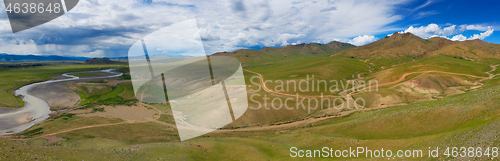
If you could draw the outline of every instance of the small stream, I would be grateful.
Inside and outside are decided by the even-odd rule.
[[[43,82],[35,83],[24,86],[15,91],[14,93],[16,96],[20,96],[25,103],[23,107],[17,110],[10,112],[0,114],[0,135],[6,135],[18,133],[23,131],[49,118],[52,112],[47,102],[42,99],[36,97],[28,94],[28,90],[33,87],[38,85],[59,82],[79,80],[94,79],[100,79],[118,77],[123,75],[123,73],[112,72],[115,70],[113,69],[109,69],[103,70],[97,72],[107,72],[113,74],[109,76],[80,78],[75,76],[69,75],[71,73],[61,74],[64,76],[69,78],[65,79],[55,80],[50,80]]]

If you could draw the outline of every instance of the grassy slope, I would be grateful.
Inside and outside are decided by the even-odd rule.
[[[423,39],[410,33],[401,34],[399,33],[394,33],[392,36],[384,38],[378,41],[359,47],[342,51],[335,55],[351,56],[365,60],[368,60],[372,63],[374,63],[376,71],[380,70],[380,67],[384,67],[386,68],[398,64],[411,61],[415,58],[419,58],[427,56],[431,52],[437,50],[441,47],[455,43],[449,40],[439,38],[427,39]]]
[[[406,73],[414,72],[431,71],[439,71],[455,73],[467,74],[484,77],[489,76],[484,73],[492,69],[487,65],[461,59],[454,58],[449,56],[439,55],[421,58],[407,63],[400,64],[383,71],[376,73],[370,74],[369,77],[373,77],[378,79],[380,83],[391,82],[397,80]],[[391,71],[388,75],[387,71]]]
[[[323,57],[319,58],[300,59],[296,60],[269,64],[250,66],[244,68],[262,74],[266,80],[284,80],[296,80],[297,83],[309,74],[310,80],[313,74],[317,80],[341,80],[352,79],[353,73],[357,78],[356,73],[368,73],[368,68],[369,64],[347,57]],[[443,71],[447,72],[469,74],[483,77],[487,76],[484,72],[492,69],[487,65],[461,59],[458,59],[448,56],[437,55],[423,58],[396,66],[388,70],[367,75],[367,80],[375,79],[380,81],[380,84],[397,80],[405,73],[423,71]],[[276,110],[266,110],[262,109],[256,110],[249,109],[244,116],[229,126],[241,126],[259,124],[267,124],[275,122],[280,122],[304,117],[308,115],[307,110],[300,109],[298,110],[288,110],[284,109]],[[379,92],[374,92],[383,96],[394,94],[405,102],[409,103],[424,100],[428,98],[427,96],[408,95],[392,89],[381,88]],[[324,90],[321,85],[321,91],[309,92],[294,92],[293,84],[290,84],[290,90],[282,93],[306,95],[335,94]],[[436,73],[431,73],[446,82],[452,81],[452,77],[473,81],[477,79],[461,76]],[[254,90],[258,88],[251,83],[250,78],[256,75],[245,71],[247,85],[251,85],[247,90]],[[270,89],[275,90],[280,83],[270,82],[266,84]],[[357,98],[366,96],[370,93],[362,93],[354,96]],[[249,101],[249,107],[258,107],[258,104]],[[407,76],[407,80],[420,75],[418,73]],[[295,101],[290,101],[288,107],[296,107]],[[266,93],[261,91],[256,93],[249,93],[249,96],[256,94],[265,95]],[[373,100],[367,97],[365,99],[369,105]],[[272,106],[272,102],[268,100],[267,104],[270,109]],[[277,97],[267,94],[270,100]],[[262,100],[262,97],[254,97],[254,100]],[[258,82],[258,79],[253,79],[253,82]],[[330,83],[328,86],[334,85]],[[306,99],[305,103],[308,103]],[[279,102],[275,104],[279,105]]]
[[[395,66],[385,70],[369,74],[367,79],[373,79],[378,80],[380,84],[392,82],[399,80],[404,74],[408,73],[417,72],[406,77],[405,81],[411,80],[414,82],[418,82],[418,86],[413,87],[405,86],[401,86],[394,88],[390,88],[397,84],[379,88],[379,91],[375,91],[356,94],[352,95],[356,98],[364,98],[367,104],[367,107],[376,107],[381,105],[419,102],[425,100],[429,100],[430,97],[445,97],[454,93],[457,88],[462,91],[466,91],[470,89],[472,83],[465,83],[465,81],[472,82],[478,82],[479,79],[473,77],[450,74],[434,72],[425,74],[422,72],[429,71],[438,71],[473,75],[474,76],[485,77],[489,76],[485,72],[490,71],[491,67],[487,64],[480,63],[449,56],[441,55],[435,55],[422,58]]]
[[[92,92],[89,92],[83,85],[80,91],[74,91],[79,94],[81,98],[81,100],[79,103],[80,106],[86,105],[90,103],[92,103],[99,100],[102,100],[114,97],[118,95],[124,91],[124,88],[120,85],[116,86],[105,86],[108,88],[103,88],[100,90],[92,90]]]
[[[224,153],[222,149],[226,149],[230,147],[238,147],[242,149],[255,149],[251,153],[257,153],[255,157],[261,159],[286,159],[289,153],[288,148],[294,146],[305,149],[320,149],[326,146],[336,149],[344,149],[350,147],[359,147],[380,148],[396,150],[401,149],[421,149],[425,152],[429,147],[464,146],[486,147],[492,145],[498,145],[500,141],[495,137],[500,133],[496,130],[500,125],[499,119],[500,105],[497,101],[499,97],[500,88],[496,87],[451,97],[437,101],[424,102],[406,106],[401,106],[354,114],[347,117],[330,119],[316,123],[314,127],[293,128],[286,134],[274,135],[273,131],[282,131],[288,129],[278,129],[266,132],[261,136],[251,136],[253,133],[239,133],[229,134],[234,138],[201,138],[188,141],[206,146],[216,145],[208,151],[209,156],[215,157],[222,152],[224,156],[236,158],[244,153]],[[312,133],[292,134],[306,131]],[[265,149],[271,145],[272,149]]]
[[[348,136],[359,139],[400,139],[432,135],[442,133],[451,132],[472,127],[483,126],[492,122],[499,121],[500,104],[495,100],[500,97],[498,92],[500,88],[496,87],[489,89],[453,96],[437,101],[429,101],[403,106],[398,106],[375,111],[356,114],[344,119],[328,122],[323,126],[311,129],[316,132],[328,133],[332,135],[339,135]]]
[[[343,50],[353,48],[356,46],[350,44],[337,42],[334,41],[327,44],[321,44],[313,43],[307,44],[289,45],[284,47],[274,48],[269,48],[269,47],[258,50],[243,49],[232,52],[225,52],[212,54],[215,56],[230,56],[238,58],[243,66],[250,66],[255,65],[266,64],[276,62],[286,61],[307,58],[316,57],[320,57],[326,55],[330,55]]]
[[[245,69],[259,73],[265,77],[263,79],[273,81],[266,84],[269,89],[275,90],[281,83],[276,81],[280,80],[285,82],[288,81],[293,80],[297,83],[301,80],[306,80],[309,76],[309,80],[316,80],[315,83],[319,80],[324,80],[328,82],[327,87],[333,86],[333,83],[328,83],[332,80],[341,81],[357,78],[357,74],[362,73],[368,73],[369,68],[369,64],[347,57],[316,57],[318,58],[296,59],[298,60],[287,61],[270,64],[246,67]],[[312,81],[310,82],[309,92],[300,92],[297,84],[297,90],[302,95],[320,95],[322,92],[324,95],[331,94],[337,94],[324,89],[324,82],[320,86],[320,91],[317,91],[317,83],[314,93],[312,90]],[[286,90],[284,93],[296,94],[294,84],[290,83],[284,87],[289,86],[290,90]],[[307,89],[305,83],[303,83],[304,87],[301,89]],[[248,85],[251,81],[246,81]],[[254,82],[258,81],[256,78]]]
[[[274,91],[277,84],[273,81],[280,80],[285,81],[290,80],[294,80],[298,83],[301,79],[306,79],[307,75],[311,78],[313,74],[317,80],[327,80],[325,81],[335,80],[342,81],[353,78],[353,73],[357,73],[368,72],[368,65],[356,59],[345,57],[325,57],[302,59],[263,65],[249,66],[244,68],[262,74],[266,80],[271,80],[272,82],[265,84]],[[297,104],[297,99],[287,102],[286,107],[293,107],[294,110],[285,109],[285,105],[280,105],[279,101],[274,101],[274,107],[282,107],[278,110],[272,109],[273,105],[272,100],[276,98],[284,102],[287,97],[272,95],[262,90],[255,92],[251,92],[258,89],[257,85],[252,84],[250,78],[258,76],[249,72],[244,72],[247,85],[252,85],[247,88],[249,100],[249,108],[245,114],[241,118],[227,126],[228,128],[255,125],[262,125],[283,122],[300,119],[306,117],[310,114],[309,111],[300,104]],[[310,92],[300,92],[298,85],[295,93],[293,83],[289,83],[289,90],[282,93],[306,95],[319,95],[322,93],[325,95],[336,95],[336,92],[324,91],[324,82],[320,87],[320,91],[313,91],[309,88]],[[312,113],[321,109],[319,105],[317,109],[312,109],[311,112]],[[264,96],[270,99],[264,105]],[[305,107],[309,103],[307,99],[303,101]],[[259,83],[259,79],[253,79],[252,82]],[[311,100],[311,104],[316,104],[315,100]],[[260,105],[252,100],[260,101]],[[328,88],[334,84],[327,84]],[[327,103],[323,104],[327,109]],[[259,109],[252,109],[252,108],[262,107]],[[303,82],[304,88],[302,89],[307,89]],[[271,110],[264,109],[271,108]]]
[[[359,47],[342,51],[335,55],[351,56],[374,63],[375,67],[374,71],[382,71],[381,67],[389,68],[389,67],[425,57],[439,55],[445,55],[462,59],[471,59],[478,62],[490,65],[499,63],[500,55],[500,45],[489,43],[479,40],[470,40],[461,42],[455,41],[451,41],[447,39],[436,37],[428,39],[423,39],[410,33],[401,34],[395,32],[392,36],[384,38],[378,41]]]
[[[431,55],[434,54],[444,54],[457,57],[468,58],[476,59],[480,58],[487,59],[492,59],[490,58],[499,59],[500,57],[500,45],[498,44],[488,43],[477,39],[475,40],[469,40],[462,42],[453,44],[445,47],[439,50],[432,52]]]
[[[133,90],[132,82],[127,82],[123,83],[117,84],[124,88],[124,91],[117,96],[119,96],[127,100],[130,99],[136,99],[135,94]]]
[[[93,117],[87,118],[74,116],[73,114],[64,114],[38,125],[31,127],[30,129],[15,135],[30,136],[36,136],[48,134],[52,133],[80,127],[85,126],[104,124],[115,123],[122,122],[122,120],[113,118],[113,119],[97,117]]]
[[[371,149],[378,149],[382,148],[394,150],[419,149],[423,150],[426,157],[428,147],[464,146],[485,147],[500,144],[498,139],[500,123],[499,117],[500,105],[497,101],[500,97],[500,86],[450,97],[436,101],[431,101],[353,114],[346,117],[329,119],[316,123],[312,126],[298,127],[290,129],[277,129],[249,132],[214,133],[184,142],[151,143],[136,145],[130,140],[145,139],[142,132],[152,132],[159,135],[156,125],[141,124],[81,130],[59,135],[68,138],[74,138],[62,143],[65,147],[28,146],[8,141],[8,146],[15,146],[16,150],[23,151],[25,155],[27,150],[34,149],[31,154],[41,154],[46,152],[53,155],[52,150],[59,149],[58,158],[71,158],[74,150],[83,151],[87,156],[77,156],[83,158],[94,157],[98,155],[118,157],[122,156],[132,160],[139,158],[145,159],[168,157],[175,160],[182,156],[186,159],[193,159],[228,160],[245,158],[251,160],[267,160],[272,159],[289,160],[289,148],[293,146],[303,149],[319,149],[326,147],[337,149],[345,149],[349,147],[367,147]],[[93,150],[88,147],[97,148],[105,148],[109,150],[99,151]],[[274,134],[275,131],[292,130],[282,134]],[[16,152],[3,151],[7,155],[11,155]],[[124,149],[113,153],[114,148]],[[142,133],[129,128],[139,128]],[[40,140],[38,144],[43,144],[47,141]],[[152,134],[151,137],[161,137]],[[162,135],[166,137],[173,137],[168,135]],[[299,133],[306,131],[311,133]],[[206,148],[206,154],[202,153]],[[415,158],[404,158],[410,160]]]
[[[0,151],[3,155],[0,158],[3,160],[159,160],[201,160],[206,158],[202,149],[194,146],[178,143],[169,143],[168,145],[162,144],[152,144],[132,146],[126,150],[121,149],[111,150],[108,149],[104,150],[93,148],[58,146],[44,146],[48,142],[44,139],[40,139],[29,141],[22,143],[5,139],[0,139],[3,144],[0,144]],[[102,139],[97,139],[93,142],[89,140],[80,140],[83,142],[91,143],[94,148],[97,145],[103,145],[116,142],[112,140]]]

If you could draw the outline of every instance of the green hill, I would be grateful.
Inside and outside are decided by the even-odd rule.
[[[498,44],[488,43],[477,39],[475,40],[469,40],[457,43],[455,43],[451,44],[431,53],[431,55],[437,55],[441,54],[444,55],[448,55],[465,59],[472,59],[478,61],[484,61],[484,59],[489,59],[493,58],[496,59],[500,59],[500,45]]]
[[[289,45],[284,47],[272,48],[268,47],[258,50],[244,49],[238,50],[231,52],[221,52],[213,54],[215,56],[230,56],[238,58],[241,62],[243,66],[255,65],[260,64],[266,64],[274,62],[292,60],[297,59],[314,57],[330,55],[338,52],[344,50],[357,47],[351,44],[332,41],[331,43],[325,44],[312,43],[308,44],[303,43],[296,45]]]
[[[439,37],[435,37],[428,39],[424,39],[410,33],[399,33],[397,32],[390,36],[387,36],[380,40],[363,46],[342,51],[331,56],[347,56],[359,58],[374,63],[376,68],[391,66],[415,60],[421,58],[436,55],[446,55],[468,60],[472,59],[476,61],[485,62],[489,61],[484,59],[496,58],[500,60],[500,45],[498,44],[488,43],[481,40],[469,40],[461,42],[457,41],[453,41]]]
[[[414,57],[423,56],[431,52],[448,45],[455,43],[455,42],[442,38],[423,39],[410,33],[405,33],[403,34],[395,32],[391,37],[387,36],[382,39],[372,43],[352,49],[343,51],[338,54],[339,55],[355,56],[358,57],[363,58],[381,56],[391,57],[414,56]]]

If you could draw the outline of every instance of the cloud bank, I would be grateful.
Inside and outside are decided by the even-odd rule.
[[[276,47],[294,44],[314,42],[319,43],[327,43],[334,40],[350,43],[359,46],[378,40],[374,35],[384,34],[388,32],[400,31],[403,29],[393,26],[395,22],[402,21],[405,16],[397,12],[410,0],[395,0],[391,1],[381,0],[327,0],[305,1],[275,0],[80,0],[79,4],[70,12],[50,22],[34,28],[13,34],[4,7],[0,6],[0,53],[77,56],[100,57],[119,57],[126,56],[130,46],[141,38],[155,31],[176,23],[195,18],[198,26],[200,35],[207,54],[224,51],[233,51],[238,49],[249,48],[257,49],[268,46]],[[439,36],[458,41],[474,39],[484,39],[493,34],[494,30],[492,26],[476,25],[450,25],[443,27],[436,24],[430,24],[426,26],[410,27],[401,32],[411,32],[424,38]],[[432,1],[428,1],[410,11],[415,12],[433,12],[431,11],[420,11],[430,5]],[[476,31],[482,32],[468,37],[462,35],[467,31]],[[409,17],[414,15],[405,15]]]
[[[456,26],[458,25],[453,25],[446,27],[443,28],[436,24],[433,23],[426,26],[415,27],[411,26],[401,33],[405,33],[410,32],[412,33],[423,38],[438,37],[442,37],[447,38],[454,41],[461,41],[478,39],[482,40],[488,37],[493,34],[494,30],[491,26],[473,25],[464,25]],[[465,36],[460,33],[462,33],[469,30],[475,31],[479,31],[483,33],[475,34],[473,35],[468,38]],[[452,36],[452,38],[448,38],[448,36]]]
[[[375,36],[369,35],[362,35],[364,36],[359,36],[352,39],[347,42],[357,46],[361,46],[375,41],[378,40]]]
[[[362,0],[358,1],[346,0],[291,1],[287,0],[161,0],[80,0],[79,4],[70,12],[50,22],[34,28],[14,34],[12,32],[4,8],[0,5],[0,53],[86,56],[106,56],[111,57],[126,56],[129,47],[144,36],[164,27],[192,18],[196,18],[205,49],[208,54],[223,51],[230,51],[243,48],[258,48],[268,46],[282,46],[294,43],[306,43],[310,42],[327,43],[334,40],[341,39],[357,45],[362,45],[375,40],[373,36],[366,36],[392,30],[386,26],[399,20],[403,17],[394,13],[397,6],[406,2],[406,0],[385,1],[381,0]]]

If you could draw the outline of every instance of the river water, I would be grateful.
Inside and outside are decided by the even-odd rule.
[[[115,69],[109,69],[107,70],[102,70],[97,72],[107,72],[113,75],[108,76],[80,78],[75,76],[70,75],[67,73],[62,75],[68,77],[67,79],[51,80],[27,85],[20,88],[13,93],[17,96],[20,95],[25,104],[22,108],[9,112],[0,114],[0,135],[6,135],[18,133],[23,131],[49,118],[52,112],[47,102],[41,99],[31,95],[27,91],[31,88],[38,85],[59,82],[79,80],[94,79],[100,79],[118,77],[124,74],[120,73],[113,72]]]

